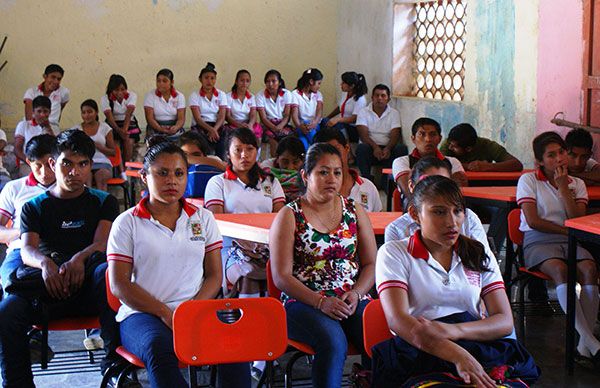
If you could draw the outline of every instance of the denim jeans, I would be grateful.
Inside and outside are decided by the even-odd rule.
[[[11,273],[19,267],[22,263],[20,252],[20,247],[9,252],[6,256],[0,268],[0,278],[3,287],[6,287],[7,280]]]
[[[364,143],[359,143],[356,152],[356,163],[361,175],[369,180],[373,181],[373,177],[371,174],[371,166],[376,165],[386,168],[391,167],[394,159],[407,154],[408,150],[405,144],[399,143],[392,149],[390,157],[383,160],[379,160],[374,156],[372,147],[368,144]]]
[[[74,296],[68,299],[49,304],[39,303],[8,293],[0,303],[0,367],[2,371],[3,387],[34,387],[29,352],[27,332],[32,324],[43,322],[45,316],[50,321],[62,318],[88,316],[99,316],[101,327],[101,335],[104,341],[107,355],[103,361],[103,368],[117,357],[114,351],[119,344],[118,324],[115,320],[115,314],[107,304],[105,278],[107,264],[104,263],[97,267],[90,279],[86,279],[80,291]]]
[[[288,334],[289,338],[306,343],[314,349],[315,353],[312,369],[312,383],[314,387],[336,388],[341,386],[344,364],[346,359],[349,340],[364,355],[362,323],[362,314],[368,301],[364,300],[360,302],[354,314],[345,320],[339,321],[333,319],[313,307],[297,301],[286,304]]]
[[[307,150],[313,142],[314,137],[319,130],[320,128],[320,122],[315,128],[311,130],[306,134],[299,128],[296,128],[296,131],[297,135],[304,145],[305,150]],[[303,122],[304,124],[308,124],[311,122],[307,120],[304,120]]]
[[[120,327],[123,346],[138,357],[145,363],[151,387],[171,387],[176,388],[188,386],[178,367],[178,360],[174,352],[173,333],[158,317],[145,313],[136,313],[123,320]],[[217,387],[238,387],[242,388],[251,386],[250,369],[249,363],[239,363],[237,364],[225,364],[217,366]]]

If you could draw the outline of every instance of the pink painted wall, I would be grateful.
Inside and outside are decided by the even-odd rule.
[[[582,0],[540,0],[539,5],[539,22],[537,80],[537,92],[536,133],[554,129],[562,134],[568,133],[568,128],[559,128],[549,122],[557,112],[565,112],[565,119],[574,122],[581,122],[582,99],[581,95],[583,48],[583,9]]]

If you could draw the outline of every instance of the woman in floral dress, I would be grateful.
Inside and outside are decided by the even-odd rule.
[[[362,313],[368,301],[368,292],[374,284],[374,264],[377,251],[375,239],[370,221],[362,206],[338,194],[342,181],[342,167],[341,156],[335,147],[324,143],[317,143],[309,148],[301,175],[306,187],[306,194],[285,206],[279,212],[270,231],[270,257],[275,285],[282,290],[282,297],[287,313],[288,334],[290,338],[310,345],[316,351],[312,371],[313,387],[340,387],[349,342],[364,354],[362,332]]]

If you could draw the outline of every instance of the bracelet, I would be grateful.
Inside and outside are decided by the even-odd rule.
[[[326,297],[327,296],[322,295],[321,296],[315,308],[318,310],[321,310],[321,307],[323,302]]]
[[[354,289],[352,290],[355,294],[356,293],[357,296],[359,301],[362,300],[362,296],[359,291],[358,291]]]

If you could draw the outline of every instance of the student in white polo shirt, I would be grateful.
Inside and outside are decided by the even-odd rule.
[[[353,71],[345,72],[341,75],[341,84],[342,94],[339,100],[338,105],[324,120],[328,127],[335,127],[343,132],[350,143],[357,143],[359,139],[356,127],[356,123],[358,112],[367,106],[366,94],[368,90],[364,75]]]
[[[164,68],[159,71],[156,76],[156,88],[148,92],[145,97],[144,104],[144,111],[147,124],[146,138],[156,133],[168,136],[170,140],[176,140],[184,131],[183,127],[185,122],[185,96],[174,88],[174,77],[173,72],[169,69]]]
[[[197,91],[192,92],[189,98],[189,106],[192,113],[192,122],[191,129],[203,135],[208,141],[218,157],[224,158],[224,146],[226,139],[226,135],[223,130],[223,125],[225,121],[227,108],[229,107],[226,93],[215,87],[217,74],[215,67],[212,63],[208,62],[205,67],[201,70],[199,77],[201,88]]]
[[[70,99],[70,90],[60,84],[64,75],[64,69],[60,66],[56,64],[50,64],[45,68],[43,76],[43,82],[36,86],[29,88],[25,93],[23,99],[25,106],[25,121],[33,120],[33,108],[32,103],[34,98],[38,96],[45,96],[49,98],[51,102],[51,111],[49,117],[49,121],[55,132],[60,132],[59,123],[62,111]]]
[[[407,147],[402,143],[401,124],[399,112],[388,104],[390,100],[390,89],[385,85],[379,84],[374,87],[372,94],[372,103],[358,112],[356,122],[357,129],[360,137],[360,143],[357,148],[356,153],[356,162],[362,176],[372,180],[371,169],[372,165],[379,165],[385,167],[390,167],[394,159],[407,153]]]
[[[115,139],[120,145],[122,149],[122,158],[124,162],[131,161],[132,159],[134,143],[139,143],[141,130],[134,114],[137,101],[137,94],[132,91],[128,90],[127,82],[123,76],[118,74],[112,74],[109,79],[106,92],[101,98],[101,109],[106,118],[106,123],[110,125],[117,135]]]
[[[234,84],[231,89],[231,93],[227,93],[228,108],[226,114],[226,119],[229,129],[244,127],[252,129],[260,143],[262,139],[262,127],[257,121],[255,96],[250,93],[249,89],[251,82],[251,76],[248,70],[242,69],[237,72]]]
[[[145,156],[141,178],[148,188],[149,195],[141,200],[139,204],[123,213],[116,219],[111,229],[107,247],[108,273],[112,292],[122,303],[116,317],[120,325],[121,340],[124,346],[146,364],[151,387],[186,387],[187,383],[179,371],[177,358],[174,351],[172,327],[174,310],[183,302],[193,299],[215,299],[220,287],[222,276],[220,253],[222,242],[214,217],[208,210],[195,208],[183,198],[187,177],[187,164],[185,154],[178,146],[168,141],[150,146]],[[220,386],[233,387],[250,387],[249,363],[218,366],[218,377]]]
[[[319,90],[323,77],[322,73],[316,68],[309,68],[303,72],[302,76],[297,82],[297,86],[292,92],[293,99],[292,112],[292,121],[296,129],[296,133],[303,143],[306,150],[313,143],[313,139],[317,131],[319,130],[323,112],[323,97]]]
[[[31,173],[26,177],[10,181],[0,193],[0,242],[8,245],[6,256],[0,268],[0,279],[4,285],[9,276],[22,262],[20,254],[21,243],[20,236],[20,221],[21,209],[24,203],[44,192],[52,186],[56,180],[55,175],[48,162],[56,141],[53,135],[43,134],[34,137],[27,143],[25,151],[27,164],[31,167]],[[7,228],[7,224],[12,220],[12,226]]]
[[[265,87],[264,91],[257,93],[255,97],[256,101],[256,106],[263,129],[263,136],[269,143],[270,153],[271,157],[275,157],[278,141],[295,132],[289,125],[291,110],[293,103],[293,98],[291,94],[285,87],[285,83],[279,71],[272,69],[266,72],[264,79]]]
[[[367,212],[378,212],[382,211],[382,204],[379,192],[374,184],[369,180],[360,176],[358,171],[350,168],[348,160],[350,152],[350,147],[349,142],[339,129],[332,127],[327,127],[322,129],[316,134],[314,139],[315,143],[328,143],[335,147],[341,154],[343,174],[342,183],[340,193],[344,197],[353,199],[357,203],[361,204]]]
[[[569,160],[568,168],[570,175],[582,179],[586,185],[600,185],[600,165],[596,160],[592,158],[594,142],[590,133],[582,128],[576,128],[568,132],[565,138]]]
[[[237,128],[231,134],[228,146],[228,166],[225,173],[213,177],[209,180],[205,192],[205,207],[215,213],[263,213],[278,212],[285,203],[285,198],[283,190],[278,180],[263,170],[256,161],[258,148],[257,140],[253,132],[247,128]],[[266,289],[264,266],[268,256],[268,247],[263,244],[252,243],[245,241],[234,241],[229,238],[225,238],[222,254],[225,267],[227,291],[233,295],[239,292],[239,297],[256,297]],[[247,253],[251,251],[261,258],[251,263],[252,268],[247,267]],[[254,271],[247,276],[241,275],[248,269]]]
[[[582,180],[568,175],[568,158],[565,141],[556,133],[549,131],[538,135],[533,141],[534,156],[539,168],[534,172],[523,174],[517,183],[517,202],[522,209],[520,230],[524,232],[524,255],[526,268],[538,270],[551,277],[556,286],[556,295],[565,313],[567,309],[567,229],[564,225],[565,220],[585,215],[588,199],[586,187]],[[597,266],[592,255],[579,245],[576,252],[577,264],[577,280],[581,286],[581,291],[576,299],[576,310],[575,325],[580,337],[577,349],[582,356],[591,358],[597,368],[600,367],[600,342],[593,334],[599,307],[598,282]]]
[[[379,387],[396,386],[415,376],[431,373],[456,373],[465,383],[485,387],[496,387],[494,379],[521,379],[530,384],[535,382],[539,376],[539,370],[526,350],[514,339],[505,338],[513,329],[513,317],[500,271],[496,261],[487,256],[482,244],[460,234],[461,226],[465,216],[465,202],[458,185],[450,179],[442,176],[428,176],[415,186],[410,213],[422,228],[409,238],[384,244],[378,252],[376,263],[376,284],[386,319],[394,337],[373,347],[373,385]],[[487,317],[482,319],[481,299],[485,304]]]

